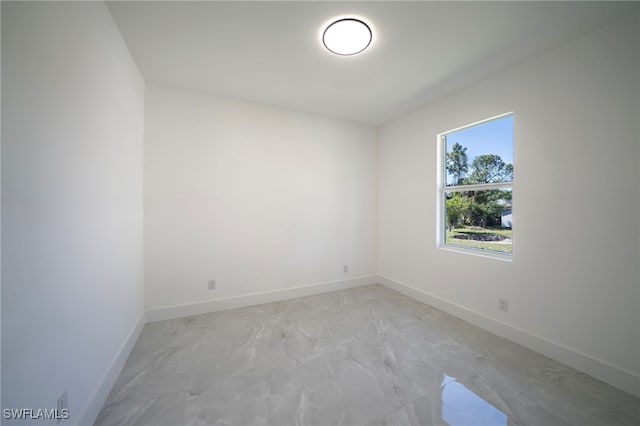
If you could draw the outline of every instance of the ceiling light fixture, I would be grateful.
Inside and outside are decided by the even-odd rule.
[[[325,47],[334,54],[345,56],[355,55],[365,50],[371,44],[372,38],[372,32],[369,26],[361,20],[353,18],[345,18],[334,21],[326,27],[322,36],[322,40]]]

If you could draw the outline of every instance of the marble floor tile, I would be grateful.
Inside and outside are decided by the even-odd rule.
[[[158,426],[175,426],[184,424],[186,393],[181,392],[174,394],[169,394],[159,397],[146,400],[139,402],[133,402],[126,400],[121,400],[108,402],[103,408],[95,423],[96,426],[111,426],[128,424],[133,425]]]
[[[399,425],[422,426],[426,425],[441,426],[446,426],[449,424],[444,419],[445,416],[450,422],[454,418],[456,422],[462,423],[462,419],[452,412],[443,414],[443,408],[440,401],[435,401],[426,396],[423,396],[403,406],[396,410],[386,414],[381,418],[375,420],[369,426],[395,426]]]
[[[149,324],[145,326],[95,423],[99,425],[477,425],[483,426],[504,425],[640,425],[640,399],[566,366],[381,285],[372,285],[347,290]]]

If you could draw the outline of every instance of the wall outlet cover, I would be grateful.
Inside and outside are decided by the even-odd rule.
[[[498,301],[498,309],[502,311],[507,312],[508,310],[508,300],[503,298],[499,298]]]

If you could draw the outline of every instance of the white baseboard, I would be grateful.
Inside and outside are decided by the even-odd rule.
[[[377,283],[377,276],[369,275],[340,280],[318,283],[259,293],[255,293],[239,296],[186,304],[169,306],[151,309],[146,311],[147,322],[151,322],[184,317],[194,315],[260,304],[340,290],[365,285]]]
[[[103,376],[83,412],[80,416],[72,420],[73,424],[78,425],[92,425],[95,421],[126,361],[146,322],[144,311],[136,322]]]
[[[443,311],[502,337],[512,341],[590,375],[620,389],[640,397],[640,377],[629,371],[614,366],[590,356],[516,327],[512,326],[437,297],[404,283],[399,282],[385,276],[378,275],[378,282],[406,295]]]

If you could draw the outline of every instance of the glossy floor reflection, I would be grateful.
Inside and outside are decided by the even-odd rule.
[[[96,421],[97,425],[435,425],[640,425],[640,400],[588,376],[380,285],[373,285],[336,292],[180,319],[147,324]]]
[[[469,389],[454,378],[445,375],[442,383],[440,387],[440,399],[442,403],[442,418],[445,422],[452,426],[471,424],[502,426],[507,426],[509,423],[507,415]]]

